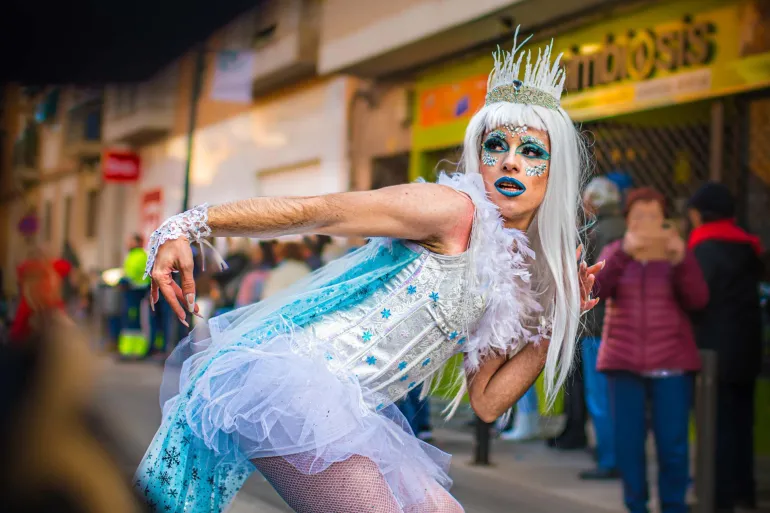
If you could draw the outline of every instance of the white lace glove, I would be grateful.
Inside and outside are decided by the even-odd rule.
[[[208,204],[203,204],[169,218],[150,236],[148,247],[148,257],[144,277],[148,277],[152,271],[158,250],[165,242],[185,237],[190,243],[199,243],[203,255],[203,244],[210,247],[218,264],[224,270],[228,266],[215,249],[206,239],[212,233],[208,223]]]

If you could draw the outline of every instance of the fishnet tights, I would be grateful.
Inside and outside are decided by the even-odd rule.
[[[297,513],[462,513],[463,509],[454,498],[435,482],[425,502],[402,509],[398,504],[389,487],[376,465],[370,459],[359,456],[354,456],[344,461],[335,463],[322,472],[309,475],[301,472],[283,458],[277,457],[257,459],[253,460],[254,464],[292,509]]]

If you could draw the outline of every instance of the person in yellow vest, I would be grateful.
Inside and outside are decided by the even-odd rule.
[[[130,237],[128,244],[129,250],[123,264],[124,277],[121,281],[124,300],[121,330],[118,341],[118,350],[122,359],[136,359],[146,357],[150,348],[149,339],[142,326],[142,310],[145,300],[148,296],[150,282],[150,278],[144,278],[144,272],[147,261],[147,255],[144,249],[142,236],[135,234]]]

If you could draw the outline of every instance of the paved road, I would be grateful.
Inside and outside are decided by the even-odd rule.
[[[147,363],[114,363],[110,360],[104,360],[104,371],[95,395],[95,400],[104,414],[107,423],[121,442],[123,464],[127,473],[136,467],[160,422],[160,411],[157,400],[161,371],[158,365]],[[598,509],[548,492],[544,487],[534,487],[518,483],[516,476],[505,475],[502,468],[480,469],[467,465],[467,456],[461,456],[453,463],[452,476],[455,482],[452,492],[463,505],[468,513],[554,513],[586,513]],[[236,513],[256,512],[263,513],[292,512],[267,483],[255,476],[250,479],[239,494],[231,512]],[[467,441],[444,441],[441,447],[450,452],[467,451]]]

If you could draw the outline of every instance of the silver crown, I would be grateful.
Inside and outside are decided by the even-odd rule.
[[[522,47],[527,43],[532,36],[525,39],[521,44],[517,44],[519,28],[517,27],[514,39],[513,51],[509,52],[499,49],[493,54],[494,60],[494,67],[489,76],[485,104],[489,105],[500,102],[507,102],[540,106],[550,109],[558,109],[566,77],[563,69],[559,67],[561,53],[551,65],[553,39],[546,47],[539,49],[537,58],[533,64],[531,60],[531,51],[521,51]],[[519,77],[521,65],[525,52],[527,57],[523,77]]]

